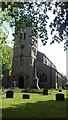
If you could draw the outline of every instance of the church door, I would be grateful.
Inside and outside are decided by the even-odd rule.
[[[19,88],[24,88],[24,77],[21,76],[19,79]]]

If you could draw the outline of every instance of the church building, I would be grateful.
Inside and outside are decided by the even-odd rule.
[[[32,38],[32,27],[28,26],[27,25],[25,29],[21,35],[21,36],[16,35],[14,42],[14,47],[13,58],[12,69],[11,82],[14,81],[16,81],[17,86],[20,88],[46,88],[44,87],[49,88],[55,88],[62,87],[62,75],[57,71],[56,67],[46,56],[46,55],[38,51],[38,44],[37,40],[36,41],[34,44],[34,49],[35,47],[34,51],[29,43]],[[34,39],[39,39],[38,38],[34,37],[36,38]]]

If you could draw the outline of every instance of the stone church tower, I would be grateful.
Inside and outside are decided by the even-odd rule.
[[[35,79],[36,73],[36,64],[37,48],[37,43],[35,43],[35,51],[33,51],[31,45],[29,43],[32,38],[32,27],[28,26],[27,25],[23,33],[22,32],[20,38],[19,35],[16,35],[14,42],[14,50],[13,57],[12,72],[12,81],[16,81],[17,86],[20,88],[31,88],[33,85],[34,84],[33,81]]]

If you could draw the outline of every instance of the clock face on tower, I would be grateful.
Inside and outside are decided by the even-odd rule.
[[[22,50],[24,47],[23,43],[20,47]]]

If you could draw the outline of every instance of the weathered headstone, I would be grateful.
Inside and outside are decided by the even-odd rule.
[[[59,94],[56,94],[56,101],[64,101],[65,100],[64,95],[65,94],[60,93],[62,94],[57,93]]]
[[[43,89],[43,95],[48,95],[48,89]]]
[[[29,99],[30,97],[31,96],[27,94],[23,94],[23,99]]]
[[[59,88],[59,92],[62,92],[61,88],[60,90]]]
[[[6,92],[6,98],[13,98],[13,91],[10,90]]]

